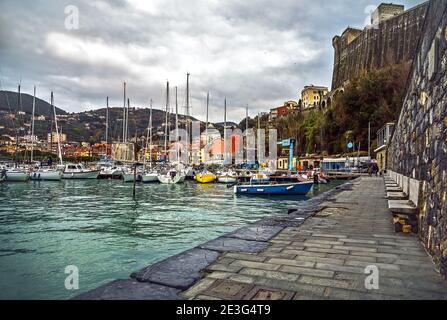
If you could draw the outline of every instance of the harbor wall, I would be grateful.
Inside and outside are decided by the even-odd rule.
[[[415,56],[408,84],[408,90],[402,109],[390,146],[388,158],[388,167],[392,170],[404,175],[417,179],[422,183],[419,198],[419,235],[427,250],[432,256],[443,276],[447,279],[447,203],[446,199],[447,187],[447,0],[431,0],[429,5],[422,35],[419,41],[418,50]]]

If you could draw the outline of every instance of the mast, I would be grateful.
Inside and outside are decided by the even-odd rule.
[[[224,162],[222,163],[226,164],[226,145],[227,140],[226,123],[227,122],[226,115],[226,111],[227,107],[226,103],[226,99],[225,97],[224,104],[224,149],[223,153],[224,157]]]
[[[19,82],[18,87],[18,92],[17,109],[16,114],[18,125],[19,125],[16,131],[16,139],[15,158],[15,162],[16,168],[18,165],[18,150],[19,142],[18,144],[19,136],[20,125],[19,116],[19,112],[21,104],[21,86]]]
[[[56,108],[54,104],[54,101],[53,92],[51,92],[51,104],[53,108],[55,125],[56,133],[57,137],[58,149],[58,155],[60,160],[60,164],[63,165],[62,155],[60,142],[60,138],[58,128],[57,119]]]
[[[129,136],[129,114],[130,104],[130,100],[128,97],[127,101],[127,105],[126,118],[126,143],[128,142]]]
[[[166,93],[166,103],[165,118],[166,116],[165,131],[164,148],[165,160],[167,160],[167,144],[168,126],[168,116],[169,98],[169,81],[167,82]]]
[[[144,151],[143,166],[145,172],[146,162],[146,158],[148,146],[148,142],[150,133],[150,128],[151,116],[150,114],[149,118],[147,130],[147,132]]]
[[[125,137],[126,131],[125,133],[126,121],[126,82],[124,82],[123,87],[124,96],[123,109],[123,143],[125,143]]]
[[[248,131],[249,123],[249,119],[248,108],[248,104],[246,107],[246,132]]]
[[[205,140],[204,153],[206,152],[207,152],[207,147],[206,149],[208,142],[208,130],[209,112],[209,92],[207,93],[206,108],[206,119],[205,136]],[[206,155],[204,154],[205,158],[204,156],[204,160],[206,160]]]
[[[186,123],[187,143],[187,151],[186,149],[187,157],[187,166],[189,163],[189,147],[190,135],[189,131],[190,125],[189,126],[190,116],[190,99],[189,101],[190,95],[190,86],[189,81],[190,75],[191,74],[187,73],[186,96],[186,107],[187,119]]]
[[[106,102],[107,107],[106,112],[106,127],[105,136],[106,140],[105,138],[106,144],[106,154],[107,152],[108,137],[109,135],[108,136],[109,119],[109,97],[107,97]]]
[[[152,143],[152,105],[153,103],[151,98],[150,103],[150,117],[149,136],[150,141],[149,148],[150,164],[150,168],[152,168],[152,155],[151,151]]]
[[[175,120],[176,122],[176,137],[177,147],[176,145],[177,153],[177,161],[178,163],[177,170],[180,170],[180,163],[179,144],[178,145],[179,138],[178,140],[179,136],[178,117],[178,90],[176,86],[175,88],[175,92],[176,98],[175,102],[176,116]]]
[[[36,95],[36,86],[34,86],[33,102],[32,111],[32,121],[31,138],[31,162],[33,162],[34,148],[34,127],[35,123],[34,121],[35,113]]]

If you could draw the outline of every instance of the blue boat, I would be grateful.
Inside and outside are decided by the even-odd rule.
[[[259,195],[306,195],[311,189],[313,185],[313,182],[302,182],[298,183],[277,184],[241,185],[234,185],[234,194]]]

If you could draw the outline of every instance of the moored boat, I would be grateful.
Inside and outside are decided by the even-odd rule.
[[[223,183],[228,184],[237,182],[238,177],[236,172],[229,170],[231,171],[227,171],[220,174],[218,174],[217,179],[219,183]]]
[[[26,171],[26,170],[14,168],[15,169],[12,169],[6,170],[5,175],[5,181],[12,182],[26,182],[28,181],[30,177],[29,172]]]
[[[100,173],[100,170],[91,170],[87,169],[81,164],[66,164],[63,173],[62,178],[65,179],[97,179]]]
[[[158,173],[156,172],[145,172],[141,177],[141,181],[144,183],[148,183],[159,182],[158,177]]]
[[[259,195],[306,195],[311,189],[313,185],[313,182],[301,182],[297,183],[279,184],[249,185],[238,185],[234,186],[234,194]]]
[[[36,181],[60,181],[62,178],[62,172],[58,170],[50,169],[40,169],[38,170],[30,173],[30,179]]]
[[[203,183],[203,184],[207,183],[211,183],[215,182],[217,178],[216,175],[210,172],[204,172],[196,174],[195,179],[198,183]]]
[[[184,182],[186,177],[184,173],[180,171],[173,169],[171,170],[170,170],[164,174],[159,174],[158,177],[159,182],[163,183],[164,184],[175,184],[182,183]]]

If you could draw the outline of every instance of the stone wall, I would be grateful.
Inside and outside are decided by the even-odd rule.
[[[407,94],[391,144],[388,157],[388,166],[391,170],[422,181],[422,188],[420,196],[419,235],[427,249],[440,269],[443,276],[447,278],[447,203],[446,199],[447,187],[447,0],[431,0],[427,12],[427,17],[414,61],[409,81]]]
[[[428,4],[427,2],[408,10],[397,16],[382,22],[377,26],[369,29],[360,30],[349,28],[344,32],[342,36],[337,36],[333,38],[334,56],[334,63],[332,83],[332,90],[339,88],[347,81],[357,77],[362,70],[368,70],[381,68],[411,60],[415,54],[418,41],[420,37]]]

